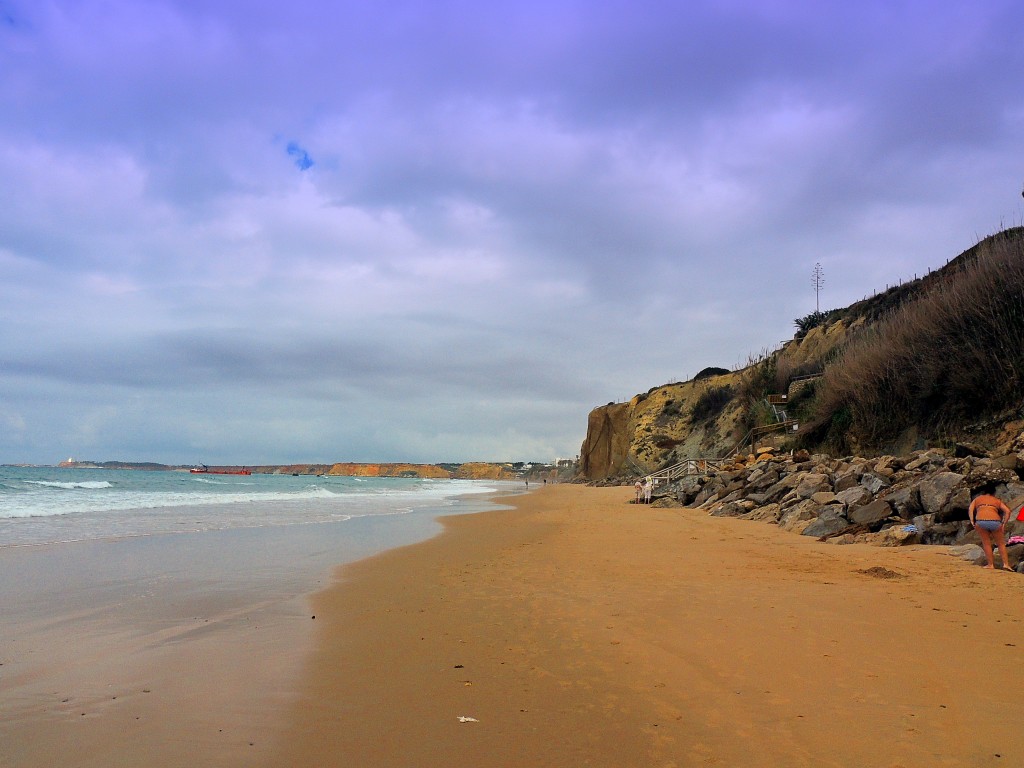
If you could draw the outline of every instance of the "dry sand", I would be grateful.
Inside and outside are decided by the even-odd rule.
[[[864,545],[837,546],[786,533],[766,523],[711,518],[701,511],[633,506],[633,489],[553,486],[510,501],[517,509],[445,519],[446,534],[427,542],[388,552],[344,569],[340,583],[314,598],[318,643],[284,736],[266,765],[371,767],[586,766],[1024,766],[1024,736],[1013,706],[1014,675],[1023,662],[1022,576],[973,567],[934,548],[881,549]]]

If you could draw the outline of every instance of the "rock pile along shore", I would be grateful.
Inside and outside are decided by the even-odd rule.
[[[716,474],[689,476],[654,489],[653,504],[661,506],[681,506],[704,509],[714,516],[728,516],[777,524],[782,529],[836,544],[869,543],[884,546],[923,544],[950,546],[953,553],[983,565],[985,561],[978,536],[968,521],[968,509],[972,496],[984,489],[1002,499],[1014,513],[1006,532],[1007,538],[1024,532],[1024,523],[1015,519],[1024,499],[1024,432],[1008,447],[1011,451],[994,456],[968,444],[958,444],[954,451],[935,449],[916,451],[908,456],[848,457],[841,459],[799,451],[781,457],[768,453],[740,458]],[[1009,546],[1010,566],[1024,573],[1024,543]]]

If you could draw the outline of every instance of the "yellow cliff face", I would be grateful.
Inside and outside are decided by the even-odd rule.
[[[517,476],[509,469],[501,464],[473,462],[461,464],[452,477],[460,479],[512,480]]]
[[[593,480],[602,479],[621,473],[643,473],[655,470],[674,457],[718,456],[735,442],[737,423],[742,415],[741,410],[728,394],[737,389],[741,373],[727,373],[697,380],[665,385],[634,397],[627,403],[611,404],[594,409],[589,416],[587,436],[581,448],[580,472],[583,477]],[[694,410],[703,400],[717,392],[722,393],[727,400],[720,409],[710,413]]]
[[[748,368],[684,382],[668,384],[635,396],[627,403],[616,403],[596,408],[590,413],[586,438],[581,448],[580,473],[584,479],[599,480],[621,474],[643,474],[687,458],[723,456],[734,448],[748,430],[744,422],[751,398],[744,382],[755,366]],[[787,343],[776,355],[775,362],[782,379],[814,367],[847,339],[851,329],[843,320],[812,329],[802,338]],[[858,320],[851,327],[856,328],[863,322]]]
[[[410,477],[433,478],[451,478],[451,473],[443,468],[435,465],[403,464],[336,463],[330,467],[327,474],[334,475],[364,477]]]
[[[516,479],[518,476],[508,464],[482,462],[465,463],[460,465],[453,464],[374,463],[352,462],[338,462],[331,464],[307,464],[260,466],[252,467],[253,471],[268,474],[323,475],[366,477],[402,477],[444,479],[498,479],[503,480]]]

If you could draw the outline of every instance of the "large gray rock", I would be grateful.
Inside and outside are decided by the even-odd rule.
[[[747,480],[747,490],[754,492],[766,491],[779,481],[781,476],[779,472],[773,469],[756,469]]]
[[[817,519],[812,522],[802,531],[802,535],[818,537],[830,535],[838,532],[849,526],[849,522],[833,508],[825,508]]]
[[[779,520],[779,527],[788,531],[793,531],[799,527],[801,529],[807,526],[799,526],[800,523],[815,519],[818,515],[819,507],[812,501],[808,499],[800,502],[784,512]]]
[[[860,478],[863,473],[863,468],[855,466],[835,474],[833,485],[833,489],[837,494],[848,489],[859,486]]]
[[[872,495],[876,495],[892,484],[887,479],[873,472],[863,474],[860,480],[860,485],[867,489]]]
[[[781,501],[792,489],[786,478],[783,478],[762,492],[764,503],[775,503]]]
[[[797,495],[802,499],[809,499],[816,494],[820,494],[824,489],[831,493],[831,480],[828,479],[828,475],[813,472],[804,476],[797,488]]]
[[[909,526],[897,525],[883,530],[877,533],[869,535],[869,541],[879,546],[888,547],[893,547],[920,543],[920,534]]]
[[[888,477],[898,471],[903,469],[907,462],[907,458],[898,457],[890,455],[886,455],[876,459],[873,467],[875,472],[883,476]]]
[[[701,490],[704,480],[701,476],[693,475],[684,478],[674,485],[677,498],[681,501],[687,502],[693,500]]]
[[[750,520],[765,521],[773,523],[777,523],[782,515],[782,510],[780,504],[769,504],[757,507],[744,516],[744,519]]]
[[[885,499],[878,499],[866,505],[850,510],[848,516],[851,523],[871,526],[884,520],[892,514],[892,509]]]
[[[917,457],[908,462],[904,468],[911,471],[929,468],[934,468],[944,466],[946,457],[942,452],[934,450],[918,452]]]
[[[836,494],[836,499],[849,507],[857,507],[862,506],[868,503],[872,500],[872,494],[864,487],[858,484]]]
[[[1008,454],[995,457],[992,460],[993,465],[1012,470],[1016,472],[1022,468],[1019,457],[1015,454]]]
[[[885,498],[901,518],[909,520],[920,514],[922,510],[918,488],[915,484],[894,489],[887,494]]]
[[[739,517],[748,513],[750,508],[737,501],[732,501],[718,505],[709,512],[710,516],[727,517]]]
[[[935,524],[935,514],[922,514],[914,517],[911,522],[919,531],[923,535],[928,534]]]
[[[709,509],[721,501],[719,494],[717,492],[706,495],[704,491],[702,491],[690,506],[701,509]]]
[[[954,455],[959,458],[970,457],[987,457],[988,453],[983,447],[977,444],[964,441],[957,442],[954,448]]]
[[[719,497],[719,492],[724,488],[724,484],[714,478],[704,485],[695,497],[691,501],[691,506],[701,506],[710,499]]]
[[[954,500],[958,490],[963,488],[964,476],[957,473],[946,471],[939,471],[924,479],[919,486],[919,495],[922,508],[925,513],[935,514],[941,518]]]

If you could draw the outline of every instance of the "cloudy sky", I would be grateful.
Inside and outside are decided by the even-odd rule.
[[[822,309],[841,306],[942,264],[985,236],[1024,219],[1024,5],[1017,0],[858,0],[590,0],[395,0],[0,0],[0,462],[53,462],[66,458],[206,462],[545,460],[577,455],[591,408],[718,365],[730,368],[792,336],[793,320],[816,309],[812,269],[823,265]]]

